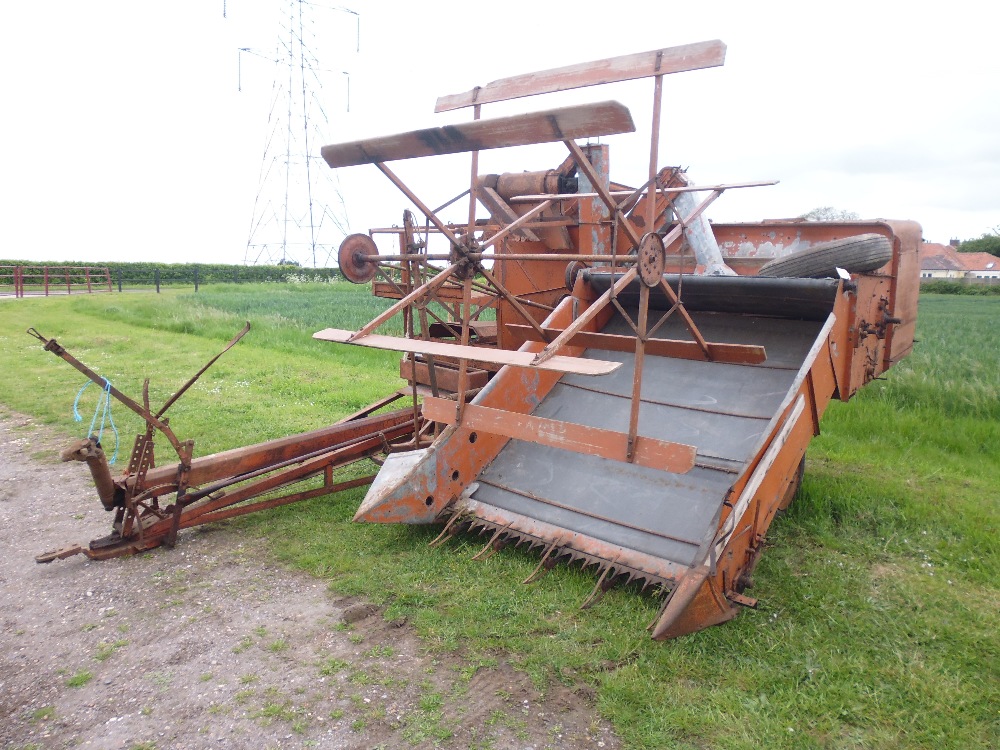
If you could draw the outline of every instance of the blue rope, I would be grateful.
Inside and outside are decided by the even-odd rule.
[[[83,393],[92,381],[88,380],[79,391],[75,399],[73,406],[73,413],[74,421],[78,422],[82,422],[83,418],[78,411],[78,404]]]
[[[95,408],[95,412],[90,425],[88,436],[93,436],[99,413],[101,417],[100,429],[97,434],[97,441],[100,442],[106,422],[110,425],[115,437],[115,450],[108,463],[114,464],[118,455],[119,441],[119,434],[111,413],[111,382],[104,378],[104,386]],[[83,418],[78,411],[78,404],[83,393],[92,381],[88,380],[78,392],[73,405],[73,416],[75,422],[82,422]]]

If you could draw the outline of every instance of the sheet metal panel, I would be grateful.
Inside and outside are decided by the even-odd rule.
[[[690,565],[708,530],[714,530],[719,501],[733,481],[731,475],[713,470],[697,468],[685,475],[674,475],[653,469],[519,441],[511,441],[492,464],[480,476],[480,486],[472,497],[477,500],[607,542]]]

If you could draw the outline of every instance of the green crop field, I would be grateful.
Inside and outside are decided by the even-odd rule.
[[[349,522],[364,490],[252,516],[231,525],[262,540],[274,556],[326,579],[337,592],[362,595],[386,606],[386,617],[408,616],[430,650],[453,651],[486,662],[503,651],[542,687],[556,680],[594,688],[598,706],[630,748],[993,748],[1000,741],[1000,298],[926,295],[922,299],[915,354],[847,404],[832,404],[810,449],[801,496],[773,526],[752,592],[762,603],[725,625],[668,643],[652,643],[644,629],[659,608],[657,600],[614,589],[592,610],[577,609],[595,582],[592,575],[562,566],[529,587],[519,583],[537,565],[537,556],[510,550],[479,563],[469,560],[484,540],[459,538],[441,549],[427,549],[437,528],[360,525]],[[385,305],[360,288],[342,284],[206,286],[197,295],[177,292],[0,301],[0,413],[24,412],[73,436],[81,436],[95,405],[96,388],[84,393],[80,410],[89,417],[82,427],[69,419],[83,377],[23,333],[29,325],[54,338],[128,394],[138,395],[147,376],[153,403],[162,402],[250,319],[254,329],[171,410],[173,427],[202,454],[322,426],[398,388],[398,355],[316,342],[309,335],[320,327],[357,327]],[[127,449],[140,424],[124,408],[113,412]]]

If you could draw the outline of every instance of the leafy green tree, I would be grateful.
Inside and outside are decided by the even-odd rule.
[[[979,238],[962,241],[958,248],[958,252],[985,252],[1000,257],[1000,225],[986,232]]]
[[[797,217],[809,221],[846,221],[859,220],[860,216],[855,212],[839,209],[829,206],[824,206],[815,208],[808,212]]]

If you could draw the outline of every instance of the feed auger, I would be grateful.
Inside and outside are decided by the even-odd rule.
[[[773,182],[693,185],[681,168],[658,168],[664,75],[723,65],[726,45],[711,41],[517,76],[438,99],[436,112],[472,107],[472,121],[325,147],[321,155],[332,168],[373,164],[406,196],[423,222],[407,209],[400,226],[347,236],[338,255],[344,277],[396,302],[358,331],[327,329],[313,334],[317,340],[402,351],[400,373],[420,410],[401,411],[398,435],[382,442],[385,458],[354,519],[360,522],[443,523],[436,545],[459,533],[481,535],[486,543],[476,559],[519,544],[539,550],[540,560],[528,582],[563,561],[595,568],[596,586],[583,605],[592,606],[612,585],[634,584],[663,594],[663,607],[650,628],[655,639],[676,637],[727,620],[756,601],[745,593],[773,516],[792,500],[802,476],[805,450],[831,398],[846,399],[911,351],[916,314],[918,225],[911,222],[808,223],[797,220],[725,225],[709,223],[704,211],[727,190],[767,185]],[[636,131],[629,110],[615,100],[482,120],[481,109],[490,103],[640,78],[654,79],[648,170],[637,188],[610,180],[609,145],[592,140]],[[470,152],[470,189],[433,210],[387,165],[395,160]],[[560,142],[568,152],[555,169],[479,175],[479,151]],[[443,211],[468,194],[468,214],[455,223],[443,220]],[[397,314],[403,317],[403,336],[381,335],[377,329]],[[388,233],[397,242],[395,252],[382,252],[374,239]]]

